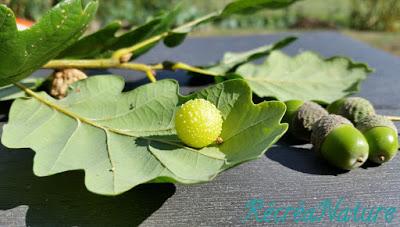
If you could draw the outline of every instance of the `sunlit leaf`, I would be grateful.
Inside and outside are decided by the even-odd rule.
[[[42,66],[76,41],[83,33],[92,19],[97,9],[97,2],[91,2],[83,9],[81,0],[71,0],[62,2],[45,14],[41,20],[29,29],[22,31],[18,31],[16,25],[15,17],[12,11],[4,5],[0,4],[0,86],[4,86],[25,78]]]
[[[372,70],[366,64],[354,62],[348,58],[340,57],[331,58],[325,60],[318,55],[312,52],[304,52],[294,57],[290,57],[279,51],[274,51],[267,59],[264,64],[258,65],[250,63],[243,65],[236,70],[236,74],[240,75],[248,82],[255,94],[261,97],[272,97],[282,101],[294,99],[309,100],[313,100],[328,103],[354,93],[358,91],[360,82],[365,79]]]
[[[125,83],[120,77],[108,76],[97,76],[77,83],[71,88],[69,96],[62,100],[55,100],[42,92],[38,98],[26,98],[15,101],[11,109],[9,122],[4,127],[2,142],[5,146],[12,148],[32,148],[36,153],[34,165],[34,173],[39,176],[46,176],[72,170],[85,170],[85,184],[90,191],[106,195],[116,195],[124,192],[139,184],[150,182],[176,182],[188,184],[209,181],[222,171],[243,162],[258,158],[286,132],[287,125],[279,123],[285,111],[285,105],[280,102],[264,102],[255,106],[252,102],[250,89],[243,80],[231,80],[206,89],[187,97],[179,96],[177,81],[165,80],[143,86],[129,92],[121,93]],[[179,105],[192,98],[204,98],[215,104],[222,113],[224,119],[222,135],[225,143],[197,150],[186,146],[176,137],[174,127],[174,114]]]

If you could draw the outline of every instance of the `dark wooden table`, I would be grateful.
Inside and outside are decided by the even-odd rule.
[[[318,203],[330,198],[335,204],[342,196],[344,206],[355,207],[357,201],[365,208],[382,207],[393,207],[397,209],[390,224],[386,223],[383,215],[379,215],[376,225],[400,226],[400,155],[385,165],[378,167],[370,166],[345,173],[339,172],[320,160],[309,150],[309,146],[289,146],[281,142],[268,151],[266,155],[259,160],[244,164],[220,175],[215,181],[205,184],[189,186],[166,184],[154,184],[140,186],[118,197],[103,197],[86,192],[83,182],[83,174],[79,172],[71,172],[43,178],[35,177],[32,172],[33,152],[29,150],[8,150],[0,145],[0,226],[129,226],[141,224],[145,226],[192,226],[247,225],[264,224],[255,222],[254,216],[246,222],[244,220],[249,211],[246,207],[248,201],[255,198],[265,201],[266,207],[269,202],[275,202],[275,207],[299,206],[303,201],[306,208],[318,207]],[[296,33],[301,39],[284,51],[293,54],[306,50],[314,50],[327,57],[335,55],[344,55],[369,64],[377,70],[362,86],[361,96],[368,98],[374,103],[380,113],[395,115],[400,113],[400,58],[394,56],[334,32]],[[199,38],[188,39],[182,46],[174,49],[168,49],[160,45],[150,53],[139,60],[150,64],[167,59],[184,61],[191,64],[209,63],[219,59],[225,51],[243,51],[278,40],[288,34],[254,36]],[[123,71],[112,71],[127,77],[129,88],[145,82],[144,77],[140,74]],[[165,73],[162,77],[179,78],[184,94],[197,88],[185,86],[190,78],[182,73],[173,74]],[[326,217],[317,225],[363,225],[352,222],[345,224],[331,221]],[[282,226],[297,225],[290,216]],[[46,73],[42,71],[35,75]],[[6,112],[3,106],[1,112]]]

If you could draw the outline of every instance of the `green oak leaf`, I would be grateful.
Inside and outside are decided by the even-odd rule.
[[[25,92],[22,91],[17,87],[13,85],[6,85],[8,86],[0,87],[0,101],[3,101],[14,100],[18,98],[24,97],[26,96]],[[43,78],[29,78],[21,81],[20,83],[26,87],[27,87],[32,90],[35,90],[42,85],[42,83],[46,80]]]
[[[92,19],[97,9],[97,2],[90,2],[83,10],[81,0],[68,0],[60,3],[43,16],[43,18],[30,29],[22,31],[18,31],[16,25],[15,17],[12,11],[4,5],[0,4],[0,86],[4,86],[21,80],[25,78],[42,66],[76,41],[81,36]]]
[[[213,66],[205,67],[206,71],[211,71],[223,75],[227,73],[234,71],[237,67],[241,65],[260,58],[269,55],[272,51],[281,49],[289,45],[298,39],[295,37],[287,37],[273,44],[262,46],[255,49],[243,52],[228,52],[224,54],[223,59]]]
[[[173,29],[169,31],[164,39],[164,44],[168,47],[174,47],[180,45],[185,39],[189,33],[193,31],[196,27],[200,26],[200,25],[216,19],[220,16],[220,12],[214,12],[216,13],[211,13],[202,17],[198,18],[183,25]]]
[[[43,93],[37,94],[35,98],[24,98],[16,100],[11,107],[9,121],[3,128],[2,143],[9,148],[32,148],[36,153],[34,164],[34,173],[39,176],[47,176],[71,170],[83,170],[85,174],[85,183],[89,191],[105,195],[118,195],[140,184],[150,182],[173,182],[188,184],[210,181],[219,173],[243,162],[258,158],[287,131],[287,124],[279,124],[286,108],[282,102],[266,102],[256,105],[252,103],[252,93],[245,80],[232,80],[221,83],[186,97],[179,95],[177,82],[172,80],[164,80],[142,86],[132,91],[121,93],[124,87],[124,79],[114,76],[96,76],[74,84],[70,89],[69,96],[62,100],[56,100]],[[224,119],[222,135],[225,143],[197,150],[186,146],[180,142],[175,133],[174,124],[175,111],[179,105],[192,98],[204,98],[214,103],[222,113]]]
[[[229,79],[242,78],[240,75],[236,75],[233,73],[237,67],[241,65],[265,56],[269,55],[272,51],[281,49],[285,47],[293,42],[298,39],[295,37],[287,37],[273,44],[262,46],[252,50],[244,52],[229,52],[225,53],[224,57],[219,62],[209,66],[199,66],[196,68],[187,69],[191,75],[205,75],[214,76],[216,82],[221,82]],[[166,61],[162,63],[165,70],[175,70],[175,64],[181,64],[178,62]],[[181,67],[180,69],[186,69]]]
[[[169,31],[174,24],[180,8],[176,7],[171,11],[160,15],[146,23],[131,30],[119,35],[117,34],[121,29],[121,24],[117,21],[113,22],[96,32],[81,39],[58,56],[59,59],[80,59],[101,58],[110,57],[113,51],[123,48],[129,47],[141,42],[153,36]],[[136,58],[145,53],[156,44],[153,43],[140,50],[136,51],[132,59]]]
[[[282,8],[287,7],[297,1],[298,0],[237,0],[227,5],[221,14],[221,16],[228,16],[234,14],[249,14],[254,13],[259,10],[267,8],[270,9],[278,9]]]
[[[176,46],[182,43],[185,38],[193,29],[202,24],[207,22],[226,17],[236,14],[246,14],[253,13],[259,10],[266,9],[278,9],[287,7],[298,0],[237,0],[227,5],[222,11],[213,13],[197,19],[188,23],[183,26],[174,29],[170,31],[164,42],[167,46],[172,47]]]
[[[230,16],[236,14],[241,14],[250,12],[254,12],[263,9],[276,9],[288,7],[288,6],[297,1],[298,0],[239,0],[233,2],[229,4],[221,11],[212,13],[200,18],[194,20],[176,28],[169,31],[167,36],[165,37],[164,42],[168,47],[173,47],[177,46],[182,43],[187,36],[187,34],[191,32],[200,25],[214,20],[219,19]]]
[[[282,101],[294,99],[318,101],[324,103],[328,103],[354,93],[358,91],[360,82],[366,78],[368,74],[373,71],[368,65],[362,63],[358,63],[344,57],[336,57],[328,59],[321,58],[318,54],[311,52],[304,52],[294,57],[291,57],[279,51],[273,51],[266,60],[264,64],[258,65],[250,63],[240,66],[235,73],[240,75],[248,82],[254,93],[261,97],[272,97]]]
[[[101,58],[110,57],[113,51],[120,49],[129,47],[139,43],[157,35],[163,35],[164,44],[169,47],[174,47],[179,45],[184,41],[188,34],[200,25],[211,21],[235,14],[241,14],[251,9],[253,11],[263,9],[276,9],[286,7],[296,1],[294,0],[285,0],[281,1],[261,0],[256,1],[250,0],[239,0],[227,5],[225,9],[201,17],[174,28],[172,28],[180,11],[179,5],[169,12],[161,15],[148,22],[117,37],[116,33],[120,30],[117,22],[113,22],[97,32],[83,38],[59,55],[57,58],[62,59],[80,59]],[[135,52],[133,58],[136,58],[145,53],[159,42],[153,42],[146,45],[140,50]]]

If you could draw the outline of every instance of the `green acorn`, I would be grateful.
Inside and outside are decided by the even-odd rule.
[[[287,110],[283,119],[283,122],[289,123],[289,129],[292,134],[297,138],[306,141],[310,141],[311,132],[312,128],[312,125],[322,117],[328,115],[328,113],[326,110],[316,103],[308,101],[306,102],[299,100],[291,100],[286,102]]]
[[[292,121],[292,120],[294,116],[302,105],[304,104],[304,101],[300,100],[290,100],[285,102],[286,107],[286,111],[284,116],[281,122],[288,123],[290,128]]]
[[[398,141],[398,132],[396,126],[390,120],[383,116],[379,115],[372,115],[364,118],[357,124],[357,128],[363,133],[368,142],[370,148],[369,153],[369,160],[376,163],[381,164],[390,160],[397,154],[399,144]]]
[[[357,129],[353,125],[350,121],[341,116],[332,114],[323,117],[314,124],[311,139],[314,149],[318,152],[332,165],[345,170],[352,170],[362,165],[368,158],[369,147],[368,143],[362,133]]]
[[[329,113],[343,116],[348,119],[355,124],[356,124],[363,118],[367,116],[374,115],[375,111],[373,105],[367,100],[363,98],[357,97],[350,97],[346,98],[340,99],[336,101],[329,105],[327,109]]]

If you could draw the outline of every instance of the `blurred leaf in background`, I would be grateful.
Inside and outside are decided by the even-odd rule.
[[[233,16],[201,27],[196,34],[207,35],[223,34],[227,35],[238,34],[253,34],[272,30],[303,29],[331,29],[346,30],[346,33],[356,38],[367,42],[376,47],[400,54],[400,0],[304,0],[296,3],[287,9],[277,10],[263,10],[254,14],[250,17],[242,16]],[[113,1],[105,0],[99,0],[100,6],[97,18],[91,27],[90,31],[98,30],[102,26],[114,20],[121,20],[125,28],[138,26],[150,20],[163,12],[173,9],[177,4],[181,4],[182,9],[177,18],[178,25],[219,9],[234,0],[117,0]],[[52,6],[61,0],[0,0],[0,3],[5,3],[13,9],[17,16],[35,20]]]
[[[289,8],[281,10],[265,10],[255,14],[251,17],[237,16],[221,21],[214,23],[217,27],[230,29],[243,28],[261,28],[276,29],[299,28],[347,28],[361,30],[388,31],[400,31],[400,0],[305,0],[297,3]],[[162,0],[119,0],[113,1],[103,0],[99,0],[100,6],[97,18],[98,24],[106,24],[117,19],[123,21],[125,25],[134,26],[140,25],[149,20],[159,13],[166,10],[171,9],[177,4],[181,3],[184,10],[180,13],[177,23],[181,23],[221,8],[234,0],[172,0],[168,1]],[[0,3],[4,3],[11,7],[18,16],[35,20],[39,18],[41,14],[61,0],[0,0]]]
[[[400,31],[400,1],[398,0],[352,0],[352,9],[351,16],[352,18],[350,26],[357,29],[364,30],[389,31]]]

